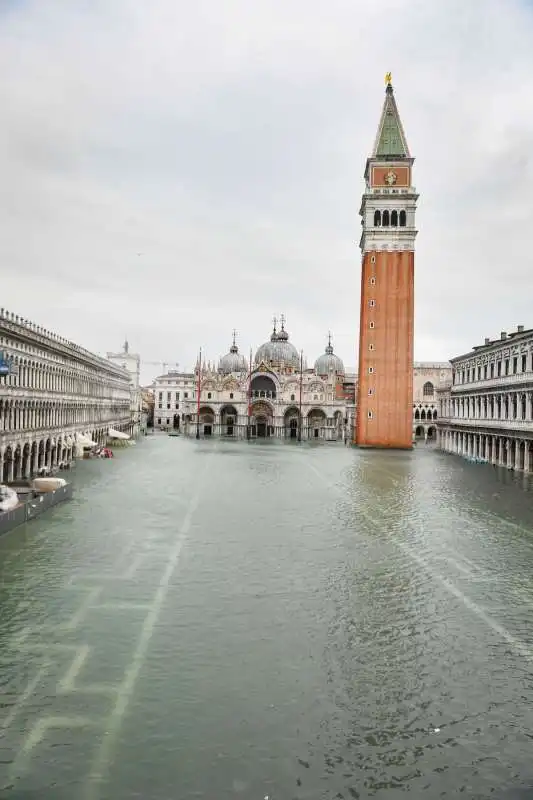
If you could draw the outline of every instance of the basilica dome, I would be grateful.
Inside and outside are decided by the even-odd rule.
[[[248,365],[245,356],[240,354],[235,339],[235,333],[234,333],[232,346],[230,347],[230,351],[220,359],[218,370],[221,374],[239,373],[248,371]]]
[[[325,353],[318,357],[315,363],[315,372],[317,375],[324,376],[332,372],[338,375],[344,375],[345,373],[344,365],[341,359],[334,352],[331,342],[331,335],[328,339],[328,344],[325,349]]]
[[[255,355],[255,364],[257,365],[264,361],[267,364],[278,365],[283,364],[288,367],[299,369],[300,365],[300,356],[294,345],[289,340],[289,335],[284,328],[283,320],[279,334],[276,329],[276,323],[274,323],[274,329],[269,341],[260,346]]]

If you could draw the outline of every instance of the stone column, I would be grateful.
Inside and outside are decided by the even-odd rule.
[[[506,459],[506,463],[503,465],[506,466],[509,470],[512,466],[511,443],[511,439],[507,438],[506,441],[507,450]]]
[[[514,463],[513,465],[515,470],[521,470],[520,463],[520,454],[522,441],[516,438],[514,441],[515,450],[514,457]]]
[[[39,457],[38,446],[35,448],[35,452],[33,458],[32,470],[33,474],[36,474],[38,470],[38,461]],[[30,456],[30,460],[31,462],[31,458]]]
[[[30,449],[26,463],[26,466],[23,474],[23,478],[28,479],[31,477],[32,466],[31,461],[31,447]]]
[[[526,439],[525,441],[524,462],[524,471],[525,473],[529,473],[530,469],[530,441]]]

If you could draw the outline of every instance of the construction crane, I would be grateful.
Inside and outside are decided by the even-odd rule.
[[[167,367],[173,368],[177,370],[179,368],[179,364],[176,361],[176,363],[157,361],[143,361],[142,359],[141,363],[142,365],[153,366],[162,366],[164,374],[167,372]]]

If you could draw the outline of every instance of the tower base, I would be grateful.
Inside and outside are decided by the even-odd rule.
[[[410,451],[414,449],[414,445],[392,445],[370,444],[359,444],[353,441],[352,446],[357,448],[367,450],[383,450],[406,451]]]

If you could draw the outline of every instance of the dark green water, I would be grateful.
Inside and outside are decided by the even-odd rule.
[[[533,495],[513,476],[424,449],[410,453],[364,452],[338,446],[293,446],[270,443],[199,442],[156,435],[109,461],[82,462],[77,466],[75,500],[0,541],[0,799],[9,800],[187,800],[357,798],[519,797],[533,775]]]

